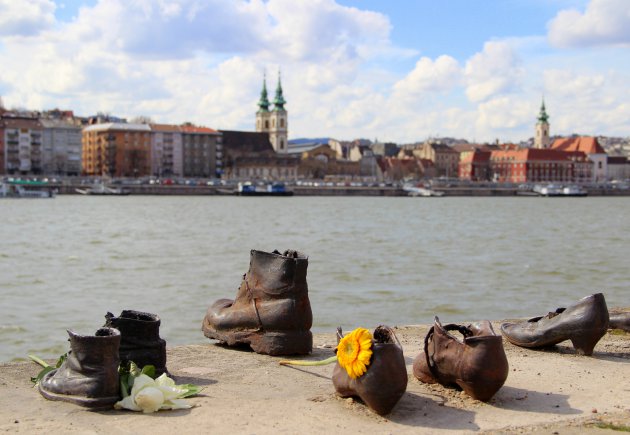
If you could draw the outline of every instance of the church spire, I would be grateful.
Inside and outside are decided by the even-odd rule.
[[[259,112],[268,112],[270,103],[269,103],[266,85],[266,73],[263,79],[263,86],[258,104],[259,108]]]
[[[283,96],[283,93],[281,83],[280,70],[278,73],[278,82],[275,95],[274,102],[273,100],[274,106],[274,111],[276,111],[285,110],[283,105],[287,103],[286,102]]]
[[[547,115],[545,107],[544,98],[543,96],[540,112],[537,119],[541,123],[548,123],[549,116]]]

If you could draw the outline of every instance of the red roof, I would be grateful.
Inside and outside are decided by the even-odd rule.
[[[568,138],[563,138],[557,139],[552,143],[551,148],[556,150],[567,151],[580,151],[586,154],[606,154],[606,152],[601,145],[600,145],[595,137],[572,137]]]
[[[182,125],[181,128],[182,131],[188,133],[209,133],[214,134],[219,133],[215,130],[207,127],[203,127],[187,125]]]

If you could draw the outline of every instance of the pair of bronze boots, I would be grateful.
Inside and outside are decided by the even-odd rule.
[[[49,372],[40,380],[38,387],[41,394],[49,400],[65,401],[89,408],[109,408],[120,399],[119,365],[133,361],[137,366],[154,365],[157,376],[167,372],[166,365],[166,343],[159,335],[160,318],[154,314],[124,309],[119,317],[107,312],[105,326],[98,329],[94,335],[80,335],[68,329],[70,348],[67,357],[60,367]]]

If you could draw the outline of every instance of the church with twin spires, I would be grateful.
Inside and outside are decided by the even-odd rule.
[[[273,108],[270,108],[271,104],[268,99],[266,83],[266,76],[263,80],[263,86],[258,104],[259,109],[256,113],[256,132],[261,132],[268,133],[270,141],[275,152],[280,153],[287,153],[288,141],[288,113],[284,107],[286,103],[284,98],[281,84],[280,73],[278,73],[278,81],[273,102]]]

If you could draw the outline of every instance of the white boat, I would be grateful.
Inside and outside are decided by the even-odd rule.
[[[76,188],[75,191],[80,194],[85,195],[91,195],[112,196],[116,195],[120,196],[125,195],[129,195],[130,193],[129,191],[118,188],[112,188],[107,186],[103,183],[95,183],[90,188],[84,189]]]
[[[549,197],[584,197],[588,195],[588,192],[580,186],[574,185],[565,186],[556,184],[549,184],[545,185],[535,185],[532,190],[540,196]]]
[[[427,188],[406,184],[402,187],[404,191],[408,192],[408,196],[415,197],[440,197],[444,195],[444,192],[436,191]]]
[[[27,189],[24,185],[0,182],[0,198],[54,198],[56,195],[56,191],[52,189],[37,190],[35,189]]]

